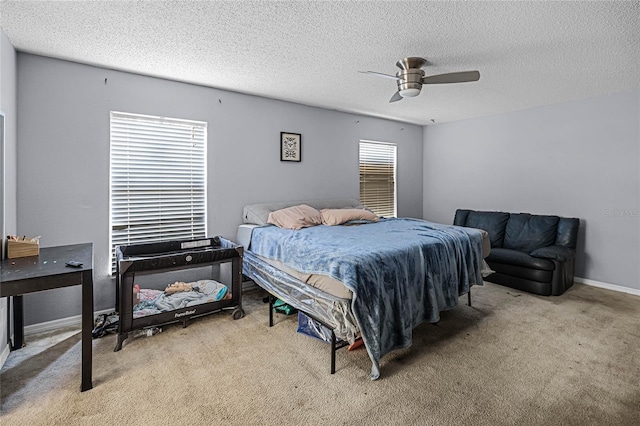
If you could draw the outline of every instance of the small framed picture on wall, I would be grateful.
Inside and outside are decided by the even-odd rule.
[[[281,132],[281,161],[286,161],[301,162],[301,134],[285,132]]]

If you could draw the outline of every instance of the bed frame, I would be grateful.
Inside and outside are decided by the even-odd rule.
[[[331,339],[330,343],[331,347],[330,374],[335,374],[336,368],[336,351],[341,348],[348,346],[349,342],[342,340],[337,339],[334,329],[323,321],[317,318],[312,314],[299,310],[303,313],[316,322],[330,331],[331,335]],[[269,327],[272,327],[274,324],[273,314],[275,310],[274,304],[277,299],[277,297],[269,293]]]
[[[307,284],[261,260],[250,252],[246,251],[243,260],[243,274],[269,293],[269,327],[274,326],[274,302],[279,299],[303,313],[329,330],[331,334],[330,365],[330,373],[334,374],[336,370],[336,354],[337,350],[354,342],[359,330],[355,319],[352,314],[349,299],[342,299],[312,287]],[[326,312],[333,312],[329,317]]]

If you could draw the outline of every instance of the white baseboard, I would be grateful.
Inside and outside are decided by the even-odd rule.
[[[574,282],[577,283],[597,287],[630,294],[640,296],[640,289],[635,289],[623,286],[616,285],[597,281],[578,277],[574,277]]]
[[[40,323],[29,325],[24,327],[24,335],[27,336],[52,331],[61,328],[74,326],[81,327],[82,319],[82,315],[68,317],[59,319]],[[110,309],[94,312],[94,319],[101,314],[107,314],[113,312],[114,308]]]

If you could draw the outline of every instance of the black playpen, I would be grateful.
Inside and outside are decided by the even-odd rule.
[[[116,309],[119,314],[118,335],[115,351],[120,350],[124,341],[131,331],[179,322],[185,326],[193,318],[225,310],[232,310],[232,319],[238,319],[244,316],[242,305],[242,267],[243,247],[221,237],[211,237],[194,240],[178,240],[166,242],[121,246],[116,246]]]

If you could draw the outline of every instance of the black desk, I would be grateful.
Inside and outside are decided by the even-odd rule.
[[[92,243],[45,248],[41,248],[38,256],[2,260],[0,276],[0,297],[13,297],[14,335],[15,340],[11,350],[21,348],[23,344],[23,318],[22,295],[27,293],[78,285],[82,285],[82,374],[81,391],[92,389],[92,339],[93,317],[93,282],[92,278],[93,260]],[[73,260],[83,262],[83,267],[74,268],[65,266],[66,262]]]

